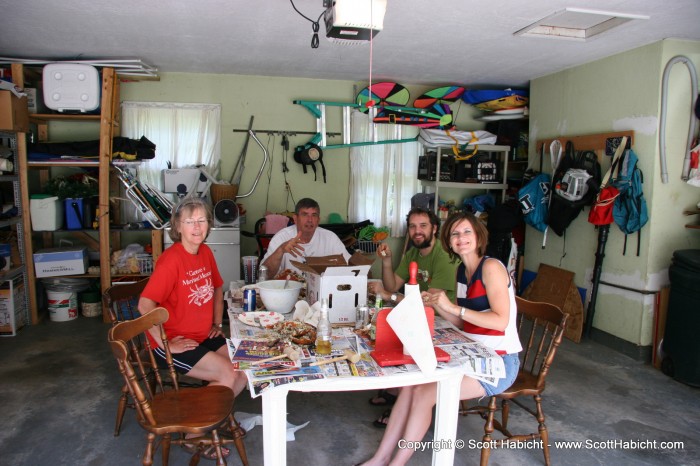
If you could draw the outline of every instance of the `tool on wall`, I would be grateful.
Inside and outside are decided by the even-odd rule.
[[[264,155],[263,161],[259,169],[253,184],[249,192],[245,194],[238,194],[236,198],[238,199],[247,197],[251,195],[254,191],[256,187],[263,172],[265,166],[268,160],[268,152],[264,145],[258,139],[253,130],[249,130],[249,134],[262,150]],[[252,125],[252,119],[251,122]]]
[[[241,180],[245,165],[245,161],[247,150],[248,145],[252,129],[254,117],[255,116],[251,115],[244,145],[240,154],[237,162],[234,168],[232,175],[230,179],[230,183],[234,185],[240,185]]]
[[[668,80],[671,69],[676,63],[682,63],[686,65],[690,74],[691,86],[691,99],[697,99],[700,101],[698,97],[698,80],[697,71],[692,61],[686,56],[678,55],[669,60],[664,70],[662,81],[661,110],[659,129],[659,142],[661,169],[661,180],[664,184],[668,183],[668,174],[666,162],[666,136],[665,134],[667,106]],[[690,117],[688,137],[681,177],[682,181],[687,181],[689,177],[691,156],[696,125],[696,116],[694,112],[694,106],[691,100],[690,107]]]

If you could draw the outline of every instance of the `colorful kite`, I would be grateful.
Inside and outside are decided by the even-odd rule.
[[[373,119],[374,123],[390,123],[417,126],[423,128],[448,128],[452,126],[453,117],[450,107],[445,104],[436,104],[431,107],[426,109],[420,109],[414,108],[406,109],[398,107],[380,107],[378,111],[377,116]]]
[[[465,90],[463,87],[455,86],[449,86],[445,87],[437,88],[429,91],[415,99],[413,106],[416,108],[427,108],[439,103],[451,103],[456,101],[461,97]]]
[[[363,112],[367,112],[367,105],[369,101],[374,101],[372,106],[379,107],[387,106],[402,107],[406,105],[410,99],[410,93],[405,87],[399,84],[391,82],[381,82],[372,84],[370,94],[370,86],[363,89],[357,95],[356,101],[360,106],[359,110]]]

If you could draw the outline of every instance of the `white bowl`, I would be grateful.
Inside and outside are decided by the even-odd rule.
[[[285,280],[268,280],[257,284],[263,304],[266,310],[283,314],[286,314],[292,311],[297,301],[303,284],[300,282],[289,280],[287,284],[287,288],[285,288]]]

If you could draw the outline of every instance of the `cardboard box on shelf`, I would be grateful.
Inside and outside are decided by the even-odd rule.
[[[374,259],[366,256],[357,251],[347,263],[342,255],[338,255],[319,257],[306,257],[306,263],[291,261],[295,266],[306,273],[307,284],[306,301],[311,305],[323,298],[328,299],[329,309],[329,319],[331,323],[340,323],[345,324],[354,323],[356,308],[367,304],[367,276]]]
[[[27,101],[27,97],[18,98],[8,90],[0,90],[0,130],[5,130],[23,132],[29,131],[29,123]]]
[[[60,276],[85,274],[88,268],[89,257],[86,247],[64,247],[62,248],[51,248],[38,250],[33,254],[36,276],[38,278]]]
[[[4,279],[0,281],[0,336],[15,336],[18,330],[26,324],[26,312],[24,296],[24,286],[23,275],[20,274],[12,278]]]

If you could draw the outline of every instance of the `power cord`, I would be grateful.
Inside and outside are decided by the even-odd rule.
[[[296,7],[293,0],[289,0],[294,10],[302,17],[312,23],[312,29],[314,33],[312,37],[311,44],[311,48],[315,49],[319,47],[319,43],[318,32],[320,28],[319,24],[320,20],[324,13],[322,12],[319,16],[317,20],[315,21],[309,18],[299,11]]]

